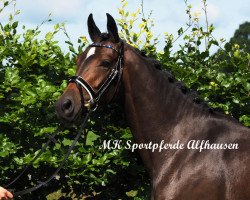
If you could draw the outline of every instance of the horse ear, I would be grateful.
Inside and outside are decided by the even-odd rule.
[[[87,21],[88,25],[88,30],[90,37],[93,42],[98,42],[99,38],[100,38],[101,32],[97,26],[96,25],[93,19],[93,15],[92,12],[89,16]]]
[[[107,17],[107,27],[108,33],[112,35],[116,43],[118,43],[120,40],[117,27],[116,23],[114,19],[110,14],[106,13]]]

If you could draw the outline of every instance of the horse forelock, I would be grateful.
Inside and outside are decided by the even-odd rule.
[[[101,38],[101,42],[104,41],[106,41],[110,39],[110,34],[108,33],[101,33],[100,38]]]

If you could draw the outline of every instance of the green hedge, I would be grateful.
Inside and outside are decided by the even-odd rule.
[[[0,151],[0,170],[1,176],[0,185],[4,185],[14,178],[21,170],[34,156],[47,139],[47,134],[53,133],[58,127],[59,123],[55,115],[54,104],[66,86],[68,77],[74,74],[75,68],[75,57],[88,43],[85,37],[80,37],[78,41],[79,45],[75,50],[70,40],[66,41],[69,47],[69,53],[64,53],[54,38],[57,33],[62,31],[67,35],[64,24],[57,24],[52,31],[47,33],[43,39],[38,39],[40,32],[40,27],[51,19],[46,20],[34,29],[27,29],[19,22],[14,20],[19,11],[11,14],[7,23],[0,23]],[[231,51],[224,51],[220,44],[213,36],[214,27],[208,24],[205,28],[199,27],[199,18],[191,16],[190,12],[191,6],[187,5],[187,15],[189,19],[187,26],[179,29],[177,38],[170,34],[165,34],[165,48],[160,52],[155,48],[160,39],[154,36],[150,29],[155,25],[150,13],[146,18],[142,8],[131,13],[127,11],[127,2],[122,0],[121,7],[118,11],[120,15],[119,24],[122,37],[130,44],[144,51],[148,55],[159,60],[164,68],[172,72],[176,78],[184,82],[189,87],[199,92],[201,98],[208,102],[211,107],[221,109],[227,114],[234,116],[247,126],[250,126],[250,99],[249,68],[248,64],[250,57],[249,53],[241,49],[238,44],[233,44]],[[76,148],[70,157],[65,167],[51,185],[31,194],[26,196],[25,199],[57,199],[61,196],[73,198],[77,196],[82,198],[87,196],[96,199],[149,199],[149,179],[138,155],[125,149],[105,150],[99,148],[104,140],[116,139],[127,140],[133,138],[117,105],[112,105],[112,109],[102,108],[93,115],[88,126],[87,135],[83,135]],[[77,131],[77,127],[71,127],[59,133],[57,143],[50,146],[47,150],[33,165],[26,175],[22,177],[20,182],[16,183],[14,188],[21,189],[25,186],[31,186],[47,177],[58,167],[66,150],[70,145]],[[174,52],[172,47],[176,40],[183,37],[185,42]],[[221,49],[216,53],[211,53],[212,46],[217,46]],[[0,12],[4,12],[5,7],[10,6],[7,0]],[[22,27],[22,34],[17,32],[17,27]]]

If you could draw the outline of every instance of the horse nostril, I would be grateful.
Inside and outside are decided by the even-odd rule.
[[[72,108],[72,104],[71,100],[67,99],[66,99],[62,105],[62,109],[65,111],[70,110]]]

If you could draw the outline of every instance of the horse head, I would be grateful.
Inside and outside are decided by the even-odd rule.
[[[56,103],[56,112],[58,117],[68,122],[73,122],[83,116],[88,112],[96,109],[98,105],[111,101],[118,89],[122,73],[123,43],[118,34],[117,24],[111,15],[107,14],[107,33],[101,33],[94,21],[91,13],[88,18],[88,32],[93,43],[86,48],[86,50],[79,55],[76,60],[77,67],[76,76],[71,78],[66,89]]]

